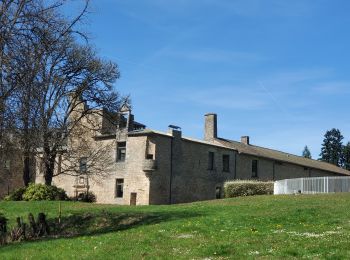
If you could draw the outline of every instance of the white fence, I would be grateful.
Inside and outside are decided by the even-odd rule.
[[[308,194],[323,193],[346,192],[350,192],[350,177],[309,177],[311,178],[306,178],[288,179],[276,181],[274,183],[274,194],[288,194],[301,193]]]

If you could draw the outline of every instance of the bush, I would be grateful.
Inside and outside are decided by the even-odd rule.
[[[239,181],[230,181],[225,183],[224,187],[225,197],[228,198],[242,196],[264,195],[273,194],[274,183],[272,182],[265,182],[250,180],[241,180]]]
[[[77,198],[78,201],[85,202],[90,202],[88,203],[96,202],[96,198],[95,194],[89,191],[90,192],[85,193],[81,193]]]
[[[55,186],[50,186],[42,184],[32,184],[34,183],[30,184],[29,185],[23,195],[23,200],[29,201],[50,200],[65,200],[68,198],[64,190]]]
[[[26,187],[23,187],[19,188],[14,191],[9,195],[4,198],[4,200],[9,201],[19,201],[23,200],[23,195],[26,190]]]

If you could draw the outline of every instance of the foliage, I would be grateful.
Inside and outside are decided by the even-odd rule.
[[[344,146],[343,147],[343,161],[342,165],[344,169],[350,170],[350,142],[349,142]]]
[[[29,201],[50,200],[66,200],[67,196],[64,190],[55,186],[50,186],[42,184],[35,184],[31,183],[27,188],[24,194],[23,195],[23,200]]]
[[[26,187],[22,187],[20,188],[19,188],[14,191],[9,195],[4,198],[4,200],[9,201],[19,201],[23,200],[23,194],[25,193],[26,189]]]
[[[308,147],[309,146],[305,146],[303,151],[302,154],[303,157],[310,159],[312,158],[311,153]]]
[[[328,131],[325,133],[320,156],[321,156],[320,160],[339,166],[343,165],[342,164],[343,158],[343,147],[342,143],[343,137],[339,129],[332,128],[334,129]]]
[[[79,195],[77,199],[79,201],[84,202],[88,202],[93,203],[91,202],[96,202],[96,195],[90,191],[86,193],[82,193],[80,194]]]
[[[273,194],[273,182],[264,182],[252,180],[240,180],[238,181],[230,181],[225,183],[224,187],[225,197],[228,198],[234,197],[245,196],[260,195]]]

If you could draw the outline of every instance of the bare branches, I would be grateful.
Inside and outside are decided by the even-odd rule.
[[[89,125],[95,132],[100,129],[101,125],[93,115],[101,114],[105,110],[115,113],[127,99],[121,97],[112,87],[119,74],[117,64],[100,59],[87,41],[83,46],[76,40],[76,36],[86,38],[84,34],[76,28],[87,12],[89,5],[89,0],[85,0],[82,10],[75,17],[70,20],[63,16],[60,8],[65,5],[67,1],[63,0],[52,1],[50,5],[41,0],[2,0],[0,4],[0,128],[4,129],[5,115],[9,109],[15,115],[12,130],[16,132],[21,141],[24,157],[36,152],[40,147],[45,167],[45,180],[47,184],[51,184],[52,177],[56,174],[55,165],[58,154],[62,153],[62,147],[67,147],[68,138],[75,134],[83,122],[91,121]],[[92,163],[105,148],[99,147],[94,147],[87,156]],[[82,148],[75,147],[66,151],[70,158],[74,158],[73,153],[83,152]],[[72,171],[68,168],[61,173]]]

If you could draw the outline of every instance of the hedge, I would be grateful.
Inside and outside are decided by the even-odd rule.
[[[239,180],[237,181],[229,181],[225,183],[224,188],[225,197],[227,198],[243,196],[264,195],[273,194],[274,183],[272,182],[266,182],[250,180]]]

